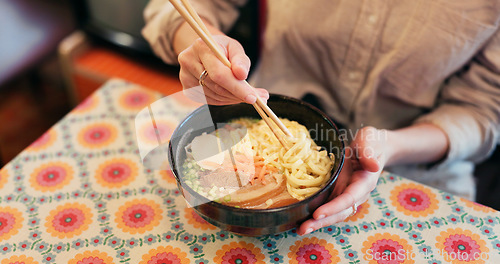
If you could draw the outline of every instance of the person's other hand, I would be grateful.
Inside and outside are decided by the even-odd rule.
[[[231,63],[232,67],[230,69],[222,63],[202,40],[198,39],[189,47],[180,53],[178,58],[181,69],[179,75],[184,90],[197,86],[199,86],[199,79],[204,69],[209,73],[204,80],[203,92],[206,98],[208,104],[217,105],[221,105],[234,104],[244,102],[251,104],[255,103],[257,95],[266,101],[269,97],[269,93],[264,89],[256,89],[248,85],[244,80],[247,79],[251,63],[243,48],[239,42],[229,37],[222,35],[215,35],[213,39],[218,42]]]
[[[350,147],[346,148],[346,157],[343,169],[338,177],[335,188],[331,196],[333,199],[316,209],[313,214],[313,218],[306,221],[298,228],[297,233],[301,235],[307,234],[317,229],[343,221],[352,214],[354,205],[358,206],[367,201],[371,192],[375,189],[379,177],[391,153],[387,140],[387,130],[381,130],[371,127],[363,127],[356,135]]]

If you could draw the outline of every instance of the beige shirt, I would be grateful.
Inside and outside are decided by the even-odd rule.
[[[485,159],[496,146],[500,128],[500,35],[498,31],[500,19],[500,1],[484,0],[312,0],[308,1],[286,0],[268,0],[264,45],[258,65],[250,78],[255,87],[265,87],[271,92],[284,94],[299,98],[308,92],[318,95],[327,113],[350,129],[371,125],[378,128],[395,129],[417,122],[431,122],[444,130],[449,138],[450,146],[447,158],[439,164],[430,168],[422,166],[399,166],[391,169],[408,177],[469,198],[474,197],[473,163]],[[183,20],[166,0],[152,0],[145,12],[146,24],[143,34],[158,55],[167,63],[177,63],[171,44],[173,33]],[[246,0],[191,0],[197,11],[214,25],[227,31],[238,16],[237,7],[244,4]]]

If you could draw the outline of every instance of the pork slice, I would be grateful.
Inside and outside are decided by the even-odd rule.
[[[200,177],[200,184],[204,187],[208,188],[212,188],[213,186],[220,187],[230,188],[231,187],[241,187],[247,185],[249,181],[249,176],[241,172],[228,171],[222,169],[218,169],[208,174],[202,175]],[[237,180],[239,176],[239,181]]]

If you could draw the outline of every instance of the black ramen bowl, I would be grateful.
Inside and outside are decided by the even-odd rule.
[[[295,121],[307,127],[315,143],[334,155],[335,159],[330,178],[321,190],[309,197],[296,203],[281,207],[266,209],[246,209],[228,206],[209,200],[192,189],[183,181],[182,165],[186,158],[185,146],[197,136],[205,132],[212,132],[208,129],[204,130],[192,130],[201,123],[206,122],[207,111],[209,111],[214,123],[226,123],[234,119],[246,117],[251,118],[261,118],[252,106],[248,104],[241,104],[222,106],[202,106],[189,115],[174,131],[169,146],[169,162],[179,189],[186,200],[203,219],[220,228],[237,234],[248,236],[258,236],[283,232],[296,227],[301,223],[311,217],[313,212],[329,198],[335,186],[337,178],[342,168],[344,160],[344,144],[340,137],[338,129],[329,117],[313,106],[305,102],[287,96],[271,94],[267,105],[280,117]]]

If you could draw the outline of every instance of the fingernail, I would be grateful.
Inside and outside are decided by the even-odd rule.
[[[325,218],[325,215],[321,215],[316,218],[317,220]]]
[[[255,95],[251,94],[249,96],[248,94],[245,98],[245,102],[249,104],[254,104],[256,102],[257,98],[256,99]]]
[[[304,235],[306,235],[314,231],[313,228],[309,228],[305,231]]]

